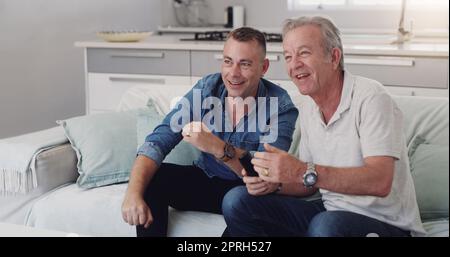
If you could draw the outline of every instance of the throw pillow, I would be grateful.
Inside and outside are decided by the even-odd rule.
[[[415,186],[416,194],[421,216],[423,220],[435,219],[444,217],[448,218],[449,194],[449,189],[448,185],[449,177],[449,147],[445,146],[429,144],[421,144],[416,147],[414,152],[410,159],[411,171]]]
[[[157,112],[154,102],[150,99],[147,104],[149,109],[155,111],[149,112],[138,112],[137,123],[138,148],[144,143],[146,136],[153,132],[154,128],[161,123],[164,117]],[[199,157],[200,151],[196,148],[190,144],[182,140],[165,158],[163,161],[167,163],[171,163],[181,165],[192,165],[193,161]]]
[[[80,175],[77,180],[77,184],[82,188],[90,188],[128,181],[130,170],[136,155],[137,138],[136,131],[136,119],[137,111],[143,112],[141,110],[132,110],[134,111],[104,113],[77,117],[61,121],[56,122],[64,128],[65,133],[77,155],[78,159],[77,167]]]
[[[419,134],[420,135],[415,135],[407,146],[408,150],[408,156],[410,160],[412,156],[413,156],[415,152],[420,145],[425,143],[427,141],[423,138],[424,137]]]

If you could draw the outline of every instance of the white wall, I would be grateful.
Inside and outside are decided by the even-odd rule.
[[[154,30],[161,22],[161,0],[4,0],[0,0],[0,138],[8,137],[55,126],[55,120],[62,119],[84,114],[85,101],[84,82],[84,62],[82,49],[74,47],[74,41],[94,39],[96,31],[107,29],[127,29]]]

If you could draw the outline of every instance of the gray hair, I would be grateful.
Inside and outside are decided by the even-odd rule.
[[[288,19],[284,21],[282,33],[284,38],[288,32],[302,26],[311,25],[317,26],[321,30],[322,34],[322,45],[326,55],[331,54],[333,48],[337,48],[341,50],[342,55],[340,60],[339,67],[342,70],[344,70],[344,63],[343,48],[340,36],[340,32],[338,28],[334,25],[332,21],[326,18],[319,16],[313,16],[311,17],[307,16],[303,16],[295,19]]]

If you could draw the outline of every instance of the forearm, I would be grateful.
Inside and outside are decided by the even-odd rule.
[[[239,148],[235,148],[235,154],[233,158],[223,163],[235,172],[238,176],[242,176],[241,172],[243,168],[239,161],[239,159],[245,152],[245,150]],[[211,144],[211,148],[210,153],[215,156],[215,158],[219,160],[220,162],[220,158],[225,155],[224,154],[225,142],[219,138],[217,136],[217,140],[215,143]]]
[[[147,186],[156,172],[158,168],[157,163],[151,159],[142,155],[138,155],[134,163],[131,171],[130,176],[127,192],[127,194],[132,194],[136,195],[143,196],[147,187]]]
[[[241,170],[242,172],[243,167],[240,162],[239,159],[245,152],[246,151],[239,148],[235,148],[235,150],[236,152],[234,157],[226,162],[223,163],[228,166],[231,169],[240,177],[242,176]]]
[[[350,168],[339,168],[316,165],[316,170],[318,174],[318,180],[315,187],[339,193],[358,195],[369,195],[383,197],[389,194],[392,182],[392,178],[390,176],[386,176],[386,172],[379,169],[378,170],[371,167],[366,166]]]
[[[299,182],[297,183],[282,183],[280,191],[277,192],[278,194],[295,196],[302,197],[308,196],[313,194],[318,190],[315,188],[307,188],[303,185],[304,184]]]

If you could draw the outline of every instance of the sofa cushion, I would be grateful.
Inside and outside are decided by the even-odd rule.
[[[77,180],[77,184],[83,188],[89,188],[127,181],[129,178],[129,173],[135,158],[137,145],[136,124],[136,116],[138,112],[151,111],[146,109],[142,109],[124,112],[116,112],[96,114],[77,117],[62,121],[57,122],[62,125],[69,140],[78,157],[77,169],[80,175]]]
[[[421,97],[417,96],[413,97],[403,96],[393,96],[393,98],[403,113],[404,115],[404,128],[406,137],[406,141],[408,145],[418,136],[424,139],[427,143],[439,145],[449,145],[449,102],[448,98],[428,97]]]
[[[94,236],[135,236],[136,234],[134,227],[128,225],[122,220],[121,207],[127,184],[124,183],[90,189],[83,189],[74,184],[63,187],[45,196],[35,203],[26,221],[26,225],[40,228]]]
[[[411,155],[410,160],[411,171],[414,181],[417,199],[422,219],[427,220],[439,218],[448,218],[449,194],[449,188],[448,184],[449,178],[449,147],[439,145],[422,143],[417,145],[413,142],[410,152]],[[419,136],[415,141],[423,142]]]
[[[429,221],[423,223],[424,228],[427,232],[427,237],[449,237],[449,222],[448,218],[444,219],[441,219]]]
[[[34,227],[95,236],[125,236],[136,237],[136,232],[135,227],[129,225],[123,221],[121,213],[121,207],[124,195],[127,187],[126,183],[112,185],[87,190],[78,187],[74,184],[63,187],[45,196],[35,203],[32,210],[28,216],[26,224]],[[222,215],[202,212],[186,211],[179,211],[169,208],[169,217],[168,236],[220,236],[224,230],[226,225]]]
[[[148,100],[154,103],[154,106],[159,114],[167,114],[171,108],[171,104],[175,104],[176,100],[180,97],[184,96],[192,87],[192,85],[174,84],[163,84],[159,85],[156,84],[152,85],[140,85],[134,86],[128,89],[123,95],[118,105],[117,110],[124,111],[136,109],[144,107],[148,104]]]
[[[299,150],[301,133],[300,128],[300,119],[297,119],[294,131],[292,137],[293,140],[292,141],[289,151],[288,151],[289,153],[297,158],[299,157]]]
[[[176,164],[181,165],[192,165],[193,161],[197,159],[200,155],[200,151],[196,148],[190,144],[182,140],[169,154],[165,157],[164,162]],[[151,133],[157,125],[161,123],[164,117],[164,116],[159,114],[155,111],[151,112],[139,112],[137,118],[137,125],[138,147],[144,143],[145,137]],[[147,105],[149,109],[156,110],[156,108],[152,99],[149,99]]]

